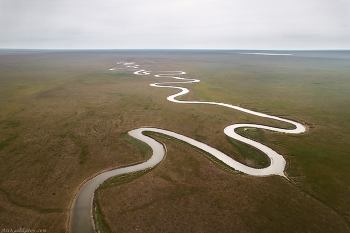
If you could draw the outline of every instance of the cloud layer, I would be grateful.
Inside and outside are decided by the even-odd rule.
[[[221,0],[170,0],[166,1],[156,0],[98,0],[62,0],[58,1],[50,0],[34,0],[30,1],[16,0],[0,0],[0,48],[34,48],[99,49],[103,48],[110,49],[350,49],[350,1],[346,0],[247,0],[243,1]]]

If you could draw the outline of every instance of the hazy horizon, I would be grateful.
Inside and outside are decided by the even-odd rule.
[[[191,49],[218,50],[350,50],[350,2],[345,0],[313,0],[307,1],[297,0],[292,2],[285,0],[268,0],[262,1],[254,0],[240,1],[218,0],[195,0],[190,2],[183,0],[160,1],[156,0],[143,1],[139,0],[125,1],[102,0],[97,2],[91,0],[85,1],[80,0],[74,1],[63,0],[57,1],[36,0],[28,2],[17,0],[0,0],[0,48],[7,49],[62,49],[66,50],[97,49]]]
[[[229,51],[227,52],[234,51],[238,51],[242,52],[247,51],[261,51],[259,52],[268,51],[282,51],[309,52],[338,52],[336,51],[342,52],[342,51],[346,52],[350,51],[350,49],[295,49],[212,49],[208,48],[200,49],[182,49],[162,48],[152,49],[144,48],[138,49],[140,48],[125,48],[127,49],[103,48],[100,49],[96,48],[1,48],[0,46],[0,50],[11,51],[9,50],[18,51],[32,50],[35,51],[89,51]]]

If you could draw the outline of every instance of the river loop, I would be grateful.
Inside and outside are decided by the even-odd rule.
[[[77,193],[73,202],[70,220],[70,233],[83,232],[81,233],[95,232],[92,219],[92,212],[94,192],[105,180],[114,176],[128,173],[150,168],[161,162],[165,155],[165,150],[162,144],[152,138],[142,134],[145,131],[149,131],[164,134],[183,141],[200,149],[210,154],[234,169],[249,175],[260,176],[279,175],[285,177],[284,171],[286,162],[282,155],[279,154],[270,148],[262,144],[239,135],[234,130],[238,128],[257,128],[284,133],[298,134],[306,131],[306,127],[297,122],[290,120],[257,112],[240,107],[224,103],[199,101],[182,101],[175,98],[187,94],[189,89],[177,86],[180,84],[201,82],[200,80],[180,77],[178,76],[187,74],[182,71],[162,71],[155,75],[155,77],[164,78],[173,78],[177,82],[163,82],[150,84],[151,86],[156,87],[179,89],[179,93],[167,97],[167,100],[175,103],[194,104],[203,104],[218,105],[262,117],[288,123],[294,125],[295,129],[285,129],[262,125],[254,124],[235,124],[227,126],[223,131],[227,136],[250,145],[266,154],[270,160],[270,166],[263,168],[253,168],[238,162],[222,152],[201,142],[177,133],[157,128],[140,128],[129,131],[129,135],[149,145],[153,152],[152,157],[148,160],[142,163],[125,167],[119,168],[104,172],[98,175],[84,184]],[[127,63],[118,62],[117,65],[123,65],[133,72],[137,75],[148,75],[152,72],[140,69],[139,66],[132,62],[125,62]],[[111,68],[110,71],[124,69],[126,68]]]

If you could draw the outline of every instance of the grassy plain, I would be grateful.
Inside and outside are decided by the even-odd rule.
[[[236,51],[4,51],[0,51],[0,204],[0,228],[43,228],[55,232],[65,232],[70,203],[78,186],[85,180],[102,170],[134,163],[147,159],[151,154],[148,148],[125,135],[129,130],[145,126],[162,128],[186,135],[215,147],[233,156],[238,160],[251,166],[260,167],[268,164],[266,158],[257,151],[226,137],[222,130],[228,125],[236,123],[257,123],[283,127],[291,127],[282,123],[215,106],[168,103],[165,97],[178,91],[172,89],[149,87],[150,83],[168,80],[152,76],[137,76],[128,71],[108,72],[108,68],[115,67],[115,63],[122,60],[133,61],[149,71],[182,70],[187,72],[186,77],[203,80],[196,84],[183,84],[192,91],[181,99],[204,100],[228,103],[254,110],[301,121],[308,125],[310,130],[302,135],[288,135],[254,129],[240,130],[241,134],[262,142],[285,156],[288,166],[286,172],[290,181],[275,176],[260,178],[227,172],[208,160],[201,153],[167,138],[154,136],[168,147],[166,159],[158,166],[134,179],[127,176],[113,178],[101,186],[97,194],[98,218],[105,231],[196,231],[211,232],[215,231],[260,232],[349,232],[350,212],[350,144],[350,107],[350,77],[349,58],[329,57],[326,52],[322,58],[311,53],[295,52],[294,56],[283,57],[244,55]]]

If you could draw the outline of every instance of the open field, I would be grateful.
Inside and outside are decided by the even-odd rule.
[[[222,102],[303,122],[309,126],[309,131],[300,135],[288,135],[253,129],[241,130],[241,134],[262,142],[286,157],[289,181],[277,176],[260,178],[224,171],[189,146],[156,136],[167,148],[166,159],[158,166],[135,179],[117,177],[106,182],[97,193],[99,219],[106,231],[188,231],[289,232],[303,231],[318,232],[349,232],[350,214],[350,133],[350,80],[349,53],[321,52],[293,52],[294,56],[281,57],[237,54],[233,51],[152,51],[25,51],[17,52],[2,50],[0,54],[0,209],[0,228],[45,228],[53,232],[65,232],[71,201],[77,188],[82,182],[100,171],[146,160],[151,154],[148,148],[126,135],[126,131],[145,126],[162,128],[188,136],[223,151],[249,166],[260,167],[267,165],[268,161],[261,153],[226,137],[222,131],[225,126],[235,123],[253,123],[284,127],[289,125],[217,106],[176,104],[165,99],[177,90],[149,87],[150,83],[166,81],[152,76],[139,76],[127,71],[108,71],[118,60],[134,61],[142,68],[153,71],[182,70],[187,72],[186,77],[200,79],[198,84],[183,84],[192,91],[181,99]]]

